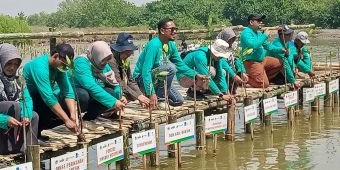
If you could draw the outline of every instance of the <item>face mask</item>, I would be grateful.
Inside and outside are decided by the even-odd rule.
[[[57,69],[61,72],[67,72],[68,70],[68,68],[72,68],[73,67],[72,64],[73,64],[71,60],[67,55],[66,57],[66,63],[63,62],[64,65],[57,67]]]

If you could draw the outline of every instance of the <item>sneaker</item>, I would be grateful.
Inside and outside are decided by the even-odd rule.
[[[203,101],[207,99],[208,99],[202,92],[198,91],[196,91],[196,100],[199,101]],[[191,99],[192,100],[194,100],[194,92],[192,88],[189,88],[186,93],[187,93],[187,97]]]

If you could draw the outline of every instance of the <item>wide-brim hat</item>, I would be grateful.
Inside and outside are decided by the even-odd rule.
[[[138,50],[138,48],[133,42],[133,36],[127,33],[120,33],[118,36],[116,41],[111,43],[110,46],[112,50],[119,52],[129,51],[133,51]]]
[[[228,51],[229,45],[227,42],[221,39],[216,39],[214,43],[211,45],[210,49],[213,54],[217,57],[221,57],[226,58],[228,59],[230,56],[230,52]]]

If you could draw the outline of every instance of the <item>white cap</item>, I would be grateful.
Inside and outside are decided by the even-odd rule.
[[[296,39],[299,39],[303,44],[307,44],[311,42],[308,40],[308,34],[306,32],[302,31],[300,32],[296,35]]]
[[[217,57],[229,58],[230,55],[228,50],[229,46],[229,44],[225,41],[221,39],[216,39],[214,43],[212,44],[210,49],[213,54]]]

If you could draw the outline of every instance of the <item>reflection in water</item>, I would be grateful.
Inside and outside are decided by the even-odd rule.
[[[211,137],[207,138],[207,151],[196,151],[194,145],[194,141],[185,142],[182,150],[183,154],[183,163],[180,169],[187,170],[212,169],[210,170],[221,169],[291,169],[337,169],[338,162],[340,159],[340,123],[339,108],[335,108],[333,113],[331,108],[323,108],[323,102],[321,102],[321,111],[319,116],[316,112],[309,113],[310,108],[305,104],[302,113],[294,119],[293,126],[288,126],[286,111],[280,108],[279,114],[273,115],[273,133],[270,126],[266,127],[260,125],[260,121],[255,123],[254,141],[251,140],[250,134],[243,133],[243,111],[240,111],[240,117],[236,116],[237,131],[234,142],[224,140],[222,134],[218,138],[217,150],[216,157],[212,152],[213,146]],[[174,169],[174,159],[169,159],[163,156],[161,167],[156,169],[161,169],[170,170]]]

